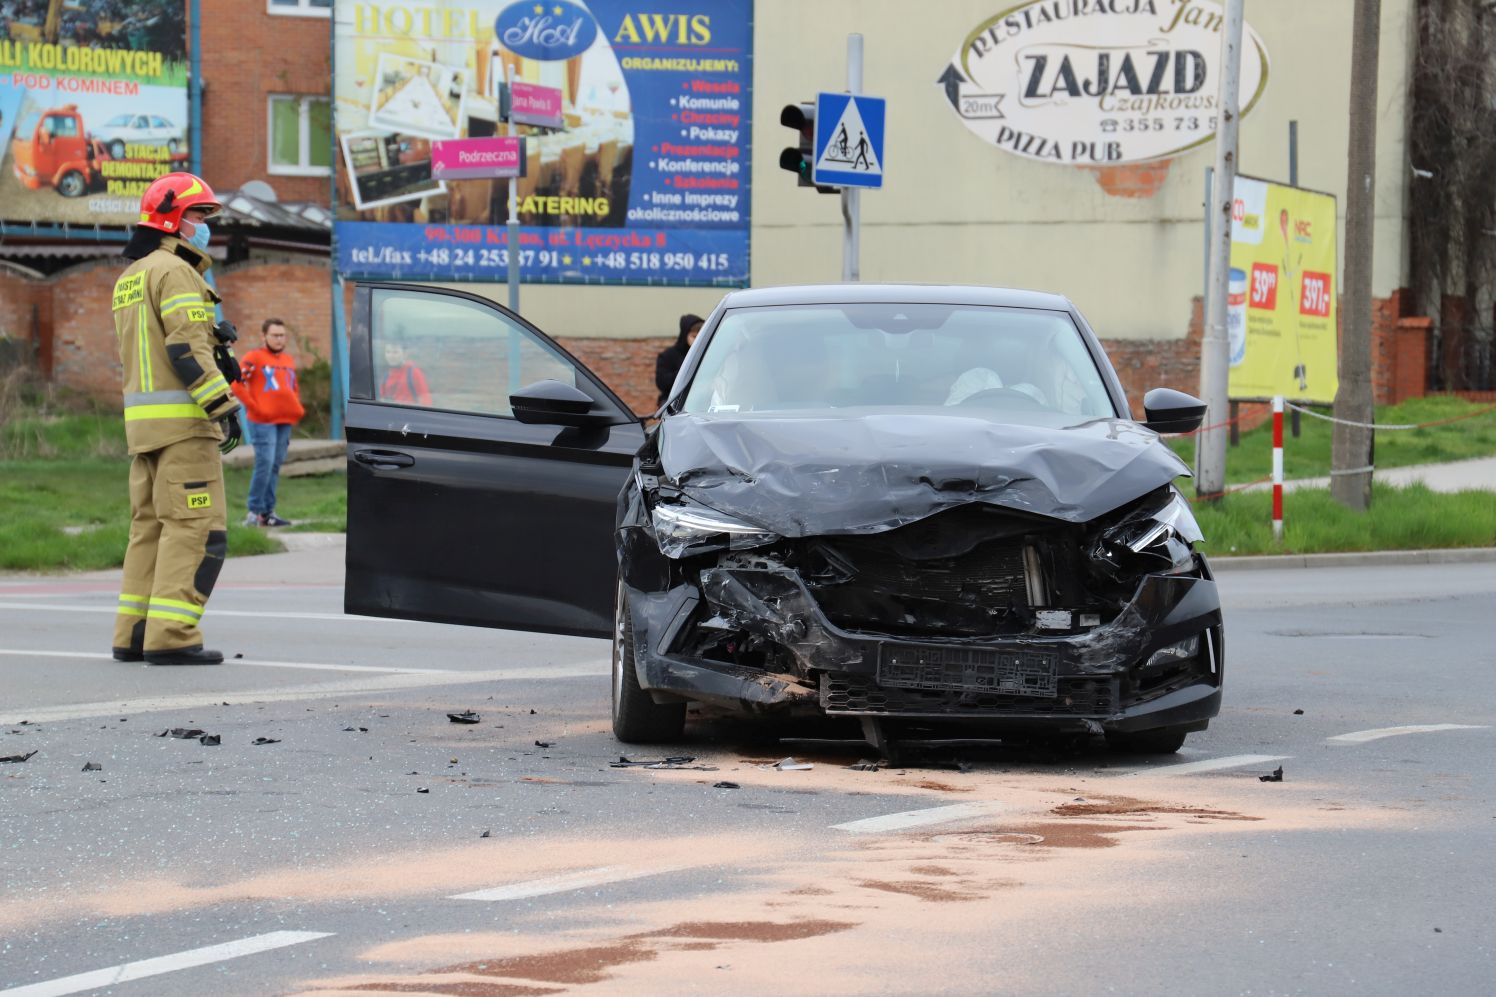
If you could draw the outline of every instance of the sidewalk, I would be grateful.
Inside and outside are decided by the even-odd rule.
[[[1372,477],[1376,483],[1404,486],[1416,482],[1421,482],[1434,492],[1453,492],[1465,490],[1496,490],[1496,456],[1443,463],[1418,465],[1375,470]],[[1284,491],[1290,491],[1299,488],[1329,488],[1331,478],[1325,477],[1285,480]],[[1271,489],[1271,483],[1260,483],[1241,490],[1248,491]]]

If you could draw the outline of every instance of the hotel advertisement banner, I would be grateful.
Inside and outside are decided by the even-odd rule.
[[[188,133],[188,68],[186,52],[186,5],[184,0],[54,0],[50,3],[6,3],[0,15],[0,220],[19,223],[120,226],[138,219],[140,197],[151,180],[188,165],[192,138]]]
[[[657,284],[743,286],[749,279],[752,0],[587,0],[431,0],[425,3],[377,3],[335,0],[335,154],[338,162],[337,263],[342,273],[367,279],[502,281],[506,279],[508,183],[516,184],[521,276],[527,282]],[[508,127],[497,120],[499,84],[507,79],[561,90],[563,129],[550,133],[527,127],[524,175],[515,179],[444,179],[432,175],[433,141],[503,135]]]
[[[1278,394],[1293,401],[1332,403],[1338,387],[1338,358],[1336,202],[1334,196],[1241,176],[1236,177],[1228,299],[1229,395],[1236,399],[1266,399]]]

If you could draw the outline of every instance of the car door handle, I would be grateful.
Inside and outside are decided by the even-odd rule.
[[[357,462],[379,469],[389,469],[414,466],[415,459],[409,455],[398,452],[379,450],[365,450],[354,452],[353,457]]]

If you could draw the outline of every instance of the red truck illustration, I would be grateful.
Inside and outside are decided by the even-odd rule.
[[[65,197],[78,197],[86,194],[99,178],[98,161],[107,155],[99,143],[85,132],[82,116],[74,104],[31,114],[21,122],[12,141],[13,165],[17,178],[31,190],[50,185]]]

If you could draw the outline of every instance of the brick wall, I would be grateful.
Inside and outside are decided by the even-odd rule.
[[[227,267],[216,277],[224,302],[225,316],[237,326],[241,337],[240,354],[260,345],[260,326],[267,317],[282,318],[292,336],[288,351],[294,355],[299,366],[305,367],[318,358],[331,360],[331,322],[330,265],[327,260],[269,261],[255,260]]]
[[[204,88],[202,161],[204,178],[217,189],[234,190],[253,178],[269,181],[281,200],[328,203],[328,177],[296,177],[268,174],[268,94],[329,95],[331,77],[328,18],[271,15],[264,0],[204,0],[202,30]]]
[[[40,344],[36,342],[35,327],[49,315],[40,314],[43,307],[50,313],[50,295],[45,293],[43,285],[24,275],[0,266],[0,341],[6,341],[5,356],[12,360],[35,357],[41,370],[46,374],[50,364],[50,353],[44,357],[40,356]]]

